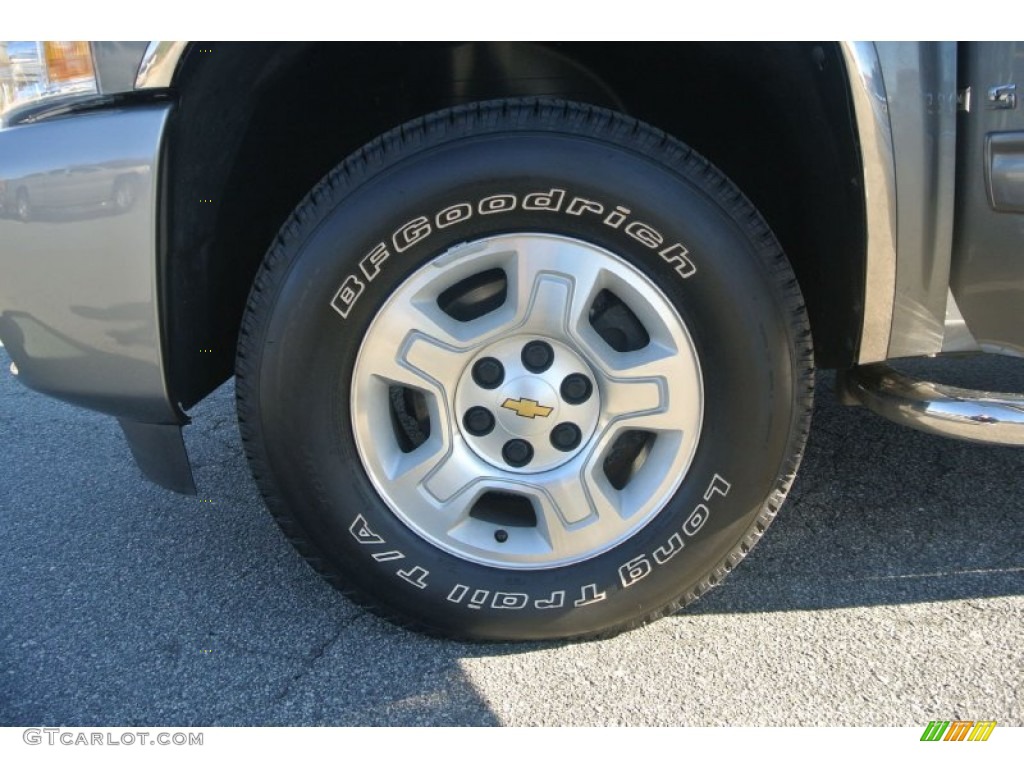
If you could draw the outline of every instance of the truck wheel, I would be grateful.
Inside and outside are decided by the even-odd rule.
[[[808,422],[813,370],[807,321],[796,280],[768,226],[723,174],[678,141],[627,116],[588,106],[548,100],[505,100],[454,108],[405,124],[355,153],[314,188],[283,228],[255,280],[244,318],[237,358],[237,394],[242,435],[257,482],[286,535],[317,570],[348,594],[390,620],[431,633],[474,639],[532,639],[610,635],[670,613],[715,585],[750,549],[776,514],[798,466]]]

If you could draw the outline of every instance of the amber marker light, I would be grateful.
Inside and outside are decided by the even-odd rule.
[[[0,41],[0,128],[8,127],[12,118],[17,123],[19,113],[23,116],[47,107],[53,102],[66,104],[98,93],[98,81],[91,44],[85,41]]]
[[[44,41],[43,46],[47,75],[49,83],[71,83],[86,79],[95,79],[95,72],[90,47],[88,41]]]

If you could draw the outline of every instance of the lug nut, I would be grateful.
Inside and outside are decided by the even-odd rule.
[[[541,373],[550,367],[554,358],[554,353],[552,347],[547,342],[536,340],[527,343],[523,348],[521,355],[521,359],[525,367],[531,372],[536,374]]]
[[[493,389],[499,386],[503,382],[505,373],[503,366],[500,361],[492,357],[487,357],[479,360],[474,364],[472,371],[472,379],[481,387],[487,389]]]
[[[483,436],[491,432],[495,424],[495,420],[490,411],[483,407],[479,406],[475,406],[468,409],[464,415],[463,424],[466,430],[471,434],[475,436]]]
[[[579,427],[573,423],[569,422],[564,422],[555,426],[550,433],[550,439],[553,446],[557,449],[565,452],[573,450],[580,444],[582,436]]]
[[[582,403],[589,399],[593,391],[593,386],[590,380],[582,374],[578,373],[573,373],[565,377],[560,386],[560,392],[563,399],[568,403],[573,405],[577,405]]]
[[[511,466],[519,468],[526,465],[532,460],[534,452],[530,443],[521,439],[512,439],[505,443],[502,449],[502,455],[505,461]]]

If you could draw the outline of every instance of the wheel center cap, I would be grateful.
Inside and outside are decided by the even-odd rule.
[[[463,438],[482,459],[502,470],[523,473],[541,472],[564,464],[582,452],[594,433],[600,413],[600,396],[594,383],[596,378],[586,361],[568,345],[554,339],[523,335],[501,340],[484,348],[473,358],[457,385],[454,405]]]
[[[554,388],[547,383],[542,376],[533,374],[520,377],[497,388],[493,403],[498,424],[512,435],[527,438],[547,434],[555,424],[559,423],[560,401]]]

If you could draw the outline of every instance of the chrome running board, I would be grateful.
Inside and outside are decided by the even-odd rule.
[[[844,393],[885,418],[921,431],[974,442],[1004,445],[1024,446],[1024,395],[972,390],[917,380],[881,364],[854,367],[843,376]]]

